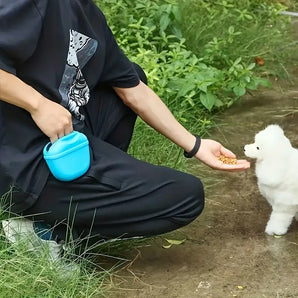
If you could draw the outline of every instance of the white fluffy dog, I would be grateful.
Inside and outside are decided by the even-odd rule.
[[[267,200],[272,207],[272,212],[266,227],[265,232],[270,235],[281,235],[286,234],[291,223],[294,217],[298,220],[298,150],[293,148],[289,140],[285,135],[280,126],[276,125],[270,125],[255,135],[255,142],[252,144],[245,145],[244,150],[245,155],[256,160],[256,174],[258,181],[258,186],[261,193]]]

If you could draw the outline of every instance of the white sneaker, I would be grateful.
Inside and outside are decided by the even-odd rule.
[[[36,255],[40,255],[46,250],[49,256],[49,259],[58,270],[60,272],[63,279],[67,279],[80,272],[80,266],[73,262],[68,262],[61,256],[64,249],[64,244],[60,244],[55,241],[52,236],[52,232],[50,226],[46,225],[42,223],[32,221],[22,217],[12,218],[6,220],[2,220],[2,224],[3,230],[8,241],[12,244],[16,244],[22,242],[28,245],[28,250],[33,251]]]
[[[48,249],[49,257],[51,261],[56,261],[60,258],[63,248],[62,244],[58,244],[57,242],[53,240],[51,230],[45,225],[33,222],[33,221],[20,217],[18,218],[13,218],[5,220],[2,220],[2,226],[6,237],[9,242],[13,244],[18,243],[22,241],[28,245],[28,249],[36,252],[40,252],[39,248]]]

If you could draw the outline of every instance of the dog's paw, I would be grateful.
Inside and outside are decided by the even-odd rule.
[[[265,232],[266,234],[271,235],[283,235],[287,233],[288,228],[286,227],[277,226],[270,224],[269,223],[266,227]]]

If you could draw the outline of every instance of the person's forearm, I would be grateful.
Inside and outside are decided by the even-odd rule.
[[[0,69],[0,100],[27,110],[31,115],[32,119],[42,132],[50,138],[51,142],[54,142],[58,139],[69,133],[73,130],[71,114],[68,110],[61,105],[43,96],[33,88],[15,76]]]
[[[148,87],[141,82],[138,86],[131,88],[113,88],[116,92],[127,106],[128,106],[152,127],[171,140],[187,152],[190,152],[194,147],[196,140],[196,138],[189,132],[176,120],[171,112],[156,94]],[[223,146],[218,142],[207,139],[202,139],[198,150],[195,154],[194,157],[214,169],[229,171],[238,171],[246,169],[250,167],[250,163],[245,160],[237,160],[237,163],[232,165],[226,164],[219,160],[219,156],[223,155],[229,158],[236,158],[235,154]]]
[[[0,69],[0,100],[4,101],[11,104],[15,105],[26,110],[31,113],[32,111],[36,110],[38,106],[40,101],[44,97],[33,88],[25,83],[14,75]]]
[[[125,89],[119,88],[115,88],[116,91],[126,104],[148,124],[156,130],[171,140],[176,144],[188,152],[192,150],[194,146],[195,142],[195,137],[189,132],[178,122],[170,111],[167,107],[161,100],[151,89],[141,82],[139,86],[133,88]]]

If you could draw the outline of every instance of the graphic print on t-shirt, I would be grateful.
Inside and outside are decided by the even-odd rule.
[[[70,36],[69,49],[67,58],[67,62],[59,89],[59,93],[61,94],[62,98],[61,104],[69,110],[73,114],[76,119],[80,120],[84,120],[84,115],[81,114],[79,110],[80,107],[87,104],[89,100],[90,94],[89,88],[83,75],[81,70],[95,53],[98,44],[96,40],[93,39],[74,30],[70,30]]]

